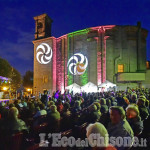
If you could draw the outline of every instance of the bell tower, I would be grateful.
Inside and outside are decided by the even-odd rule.
[[[53,22],[51,18],[47,16],[49,15],[45,14],[42,14],[42,15],[34,17],[35,23],[35,40],[44,38],[51,37],[51,26],[52,22]]]

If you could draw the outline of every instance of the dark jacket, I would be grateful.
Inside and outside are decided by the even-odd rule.
[[[6,118],[8,119],[4,119],[2,122],[1,120],[0,129],[5,136],[5,133],[9,134],[13,134],[19,132],[24,131],[28,132],[28,129],[24,121],[20,119],[14,119]]]
[[[139,116],[135,118],[128,119],[128,121],[133,131],[135,136],[138,136],[143,130],[143,121],[141,121],[141,117]]]
[[[108,106],[106,105],[101,105],[101,109],[100,110],[102,114],[105,113],[109,112],[108,111]]]
[[[134,134],[132,129],[127,120],[125,119],[121,121],[120,122],[120,123],[114,125],[111,123],[108,124],[108,126],[107,130],[109,135],[109,137],[114,137],[118,138],[116,137],[123,137],[121,138],[126,137],[132,138],[130,139],[133,140],[132,137],[133,139]],[[118,149],[116,150],[123,150],[127,148],[122,146],[121,147],[117,147],[117,145],[114,146]],[[133,145],[131,143],[131,145],[129,147]],[[110,143],[111,145],[111,140]]]
[[[149,114],[149,112],[146,106],[139,106],[139,109],[141,120],[144,120],[148,118]]]

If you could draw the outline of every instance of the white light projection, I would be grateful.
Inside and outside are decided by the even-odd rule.
[[[73,55],[69,60],[67,64],[67,67],[69,67],[69,70],[72,75],[81,75],[85,72],[88,65],[88,61],[87,57],[80,53],[77,53]]]
[[[36,55],[37,61],[41,64],[47,64],[51,61],[52,55],[52,51],[51,47],[47,44],[45,43],[41,43],[36,49],[36,53],[37,51]]]

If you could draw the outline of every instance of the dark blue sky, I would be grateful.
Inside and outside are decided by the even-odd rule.
[[[150,31],[150,0],[0,0],[0,56],[8,60],[10,64],[14,67],[23,75],[28,70],[33,70],[33,46],[32,41],[34,40],[35,24],[33,17],[41,14],[46,13],[53,19],[52,30],[52,36],[58,37],[67,33],[90,27],[98,26],[103,25],[136,25],[137,21],[141,21],[142,27]],[[150,32],[147,38],[147,59],[150,60]]]

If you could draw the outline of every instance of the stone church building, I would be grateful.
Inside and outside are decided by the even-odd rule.
[[[106,25],[88,28],[63,35],[57,38],[52,36],[51,33],[52,19],[47,16],[47,14],[42,14],[42,15],[34,17],[35,23],[35,40],[33,41],[34,47],[34,85],[33,90],[35,95],[38,95],[39,92],[43,94],[43,90],[47,90],[51,92],[58,90],[64,91],[66,87],[75,83],[80,86],[83,86],[90,82],[91,83],[97,86],[98,90],[101,85],[107,81],[116,85],[116,90],[123,90],[128,87],[141,87],[143,82],[145,82],[147,69],[146,68],[146,38],[148,34],[147,30],[142,28],[139,21],[136,26],[126,25]]]

